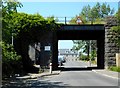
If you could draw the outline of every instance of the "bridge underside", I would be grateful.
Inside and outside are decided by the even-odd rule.
[[[61,28],[54,32],[53,37],[53,57],[52,62],[53,66],[53,70],[61,69],[66,70],[80,70],[84,68],[68,68],[70,69],[60,68],[58,66],[58,40],[96,40],[97,42],[97,49],[98,47],[97,54],[97,67],[91,67],[85,68],[89,70],[90,69],[104,69],[104,46],[105,34],[104,25],[63,25]]]

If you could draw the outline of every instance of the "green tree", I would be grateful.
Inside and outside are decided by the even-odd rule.
[[[13,22],[14,24],[13,18],[14,20],[13,15],[15,13],[17,13],[17,7],[21,8],[22,6],[23,5],[19,2],[15,0],[2,0],[2,37],[3,41],[8,43],[11,44],[12,32],[14,31],[14,27]]]
[[[88,23],[92,24],[96,22],[97,20],[98,22],[96,23],[101,23],[102,19],[103,21],[105,17],[109,15],[113,15],[114,13],[114,8],[110,8],[110,6],[105,3],[104,3],[101,5],[98,1],[95,6],[91,7],[89,6],[91,5],[84,6],[82,9],[81,13],[79,15],[83,20],[85,24]],[[76,20],[76,17],[75,17],[71,19],[70,23],[72,23],[75,18]]]
[[[106,16],[111,15],[114,13],[114,8],[111,9],[110,6],[105,3],[104,2],[101,6],[101,12],[100,10],[101,14],[101,18],[105,18]]]
[[[3,79],[5,77],[10,77],[10,74],[12,76],[16,76],[13,74],[21,74],[22,76],[23,70],[22,60],[20,55],[17,55],[17,54],[14,49],[12,45],[11,44],[7,44],[3,42],[0,42],[0,46],[2,47],[2,75]]]
[[[116,44],[119,48],[120,46],[120,8],[119,8],[115,15],[115,16],[117,19],[118,25],[116,26],[114,26],[111,28],[113,33],[115,33],[114,37],[115,36],[117,36],[113,38],[110,40],[115,41]]]
[[[96,57],[96,55],[97,45],[96,40],[91,40],[91,42],[90,44],[90,40],[73,40],[73,44],[74,43],[73,49],[78,50],[82,49],[80,50],[84,51],[80,53],[87,53],[87,58],[89,61],[90,57],[90,53],[92,58]],[[90,50],[90,45],[91,47],[91,53]]]
[[[84,53],[87,53],[87,59],[89,59],[89,41],[85,40],[73,40],[74,45],[73,48],[73,49],[78,50],[83,50]]]
[[[2,22],[2,29],[1,28],[0,30],[2,30],[2,38],[2,42],[0,42],[0,46],[2,47],[2,67],[3,77],[6,76],[14,75],[16,73],[21,73],[22,69],[23,64],[22,66],[21,56],[17,55],[17,54],[14,49],[14,48],[11,44],[11,40],[13,29],[14,28],[13,23],[14,23],[12,19],[13,19],[13,13],[17,13],[17,7],[21,7],[23,5],[15,0],[2,0],[1,3],[2,3],[1,5],[2,9],[1,10],[2,18],[0,19]]]
[[[37,71],[38,70],[34,67],[32,62],[29,57],[28,52],[28,48],[29,44],[31,44],[39,41],[36,38],[37,33],[40,32],[41,34],[45,33],[44,34],[48,31],[41,31],[44,30],[54,30],[56,26],[55,22],[54,17],[49,17],[46,19],[44,18],[39,14],[38,13],[34,14],[18,13],[17,11],[17,7],[22,7],[22,4],[18,2],[15,0],[12,3],[11,0],[5,0],[1,3],[3,3],[2,6],[3,7],[2,12],[3,17],[2,20],[3,26],[2,30],[3,36],[3,42],[8,45],[11,46],[10,43],[11,45],[11,39],[13,32],[14,34],[14,40],[16,40],[17,44],[18,46],[16,47],[15,43],[14,45],[14,49],[18,52],[15,54],[18,54],[22,56],[22,61],[24,69],[24,70],[28,71],[29,69],[29,72]],[[29,41],[26,42],[26,40],[25,41],[25,43],[22,42],[24,39],[28,39]],[[11,48],[11,51],[9,51],[10,55],[13,51]],[[2,52],[4,53],[3,55],[8,52],[7,51],[8,50],[4,50],[7,52]],[[34,37],[33,34],[35,31],[36,35]],[[12,57],[8,57],[11,55],[7,56],[8,58],[8,59]],[[39,35],[39,37],[42,37],[42,35]],[[22,41],[20,41],[21,39]],[[5,49],[7,49],[6,47]],[[27,65],[26,63],[27,61]],[[15,61],[15,58],[14,59]]]

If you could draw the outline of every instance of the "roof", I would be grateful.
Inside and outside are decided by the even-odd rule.
[[[58,50],[60,54],[64,54],[65,56],[65,54],[68,55],[78,55],[78,51],[69,49],[60,49]]]

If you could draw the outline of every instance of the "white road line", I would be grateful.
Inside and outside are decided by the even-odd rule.
[[[100,74],[104,76],[110,77],[111,78],[120,80],[120,78],[115,77],[104,74],[98,72],[94,70],[91,70],[94,72]]]

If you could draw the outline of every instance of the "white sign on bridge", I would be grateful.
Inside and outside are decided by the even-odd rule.
[[[45,51],[50,51],[50,46],[45,46]]]

